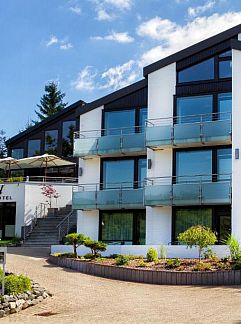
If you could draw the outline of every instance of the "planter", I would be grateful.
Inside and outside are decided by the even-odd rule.
[[[74,259],[50,256],[48,260],[55,265],[72,269],[82,273],[103,277],[113,279],[136,282],[143,283],[166,285],[202,285],[206,286],[241,285],[241,270],[209,271],[201,272],[173,271],[161,271],[146,269],[141,269],[122,267],[96,264],[89,261]]]

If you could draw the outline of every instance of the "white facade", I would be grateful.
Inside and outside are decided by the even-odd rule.
[[[10,237],[14,235],[21,238],[21,229],[23,225],[28,225],[35,216],[36,210],[40,209],[41,204],[45,204],[47,208],[57,208],[64,207],[72,204],[72,185],[70,184],[39,183],[25,182],[19,183],[6,183],[0,184],[0,203],[12,203],[16,204],[16,210],[15,225],[8,229],[4,229],[9,231]],[[52,198],[50,204],[50,200],[43,195],[42,191],[43,185],[52,185],[58,194],[59,197],[56,199]]]

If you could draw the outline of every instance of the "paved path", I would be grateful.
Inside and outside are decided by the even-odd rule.
[[[7,261],[7,268],[14,272],[27,274],[51,291],[54,295],[38,305],[6,318],[1,319],[0,323],[52,323],[146,323],[234,323],[241,323],[241,287],[223,288],[191,287],[181,287],[152,285],[132,283],[110,280],[81,274],[71,270],[59,268],[48,264],[46,260],[47,250],[15,248],[9,250]],[[45,311],[58,313],[48,317],[42,317],[35,315]]]

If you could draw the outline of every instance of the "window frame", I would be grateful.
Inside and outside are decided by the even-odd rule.
[[[22,154],[23,153],[21,158],[17,158],[17,159],[21,159],[25,157],[24,156],[25,151],[23,147],[15,147],[11,148],[11,157],[14,157],[12,156],[13,150],[22,150]]]
[[[39,141],[39,155],[41,155],[41,151],[42,143],[41,138],[31,138],[33,139],[28,139],[27,142],[27,156],[30,157],[29,152],[29,142],[32,141]]]

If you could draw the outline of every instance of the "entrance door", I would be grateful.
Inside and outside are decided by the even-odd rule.
[[[217,231],[218,233],[218,239],[220,243],[224,243],[222,242],[227,239],[228,235],[231,234],[231,208],[229,207],[224,207],[226,206],[218,208],[215,212],[216,214]]]
[[[3,239],[7,238],[11,238],[15,236],[15,232],[16,214],[16,203],[0,203],[0,237]]]

